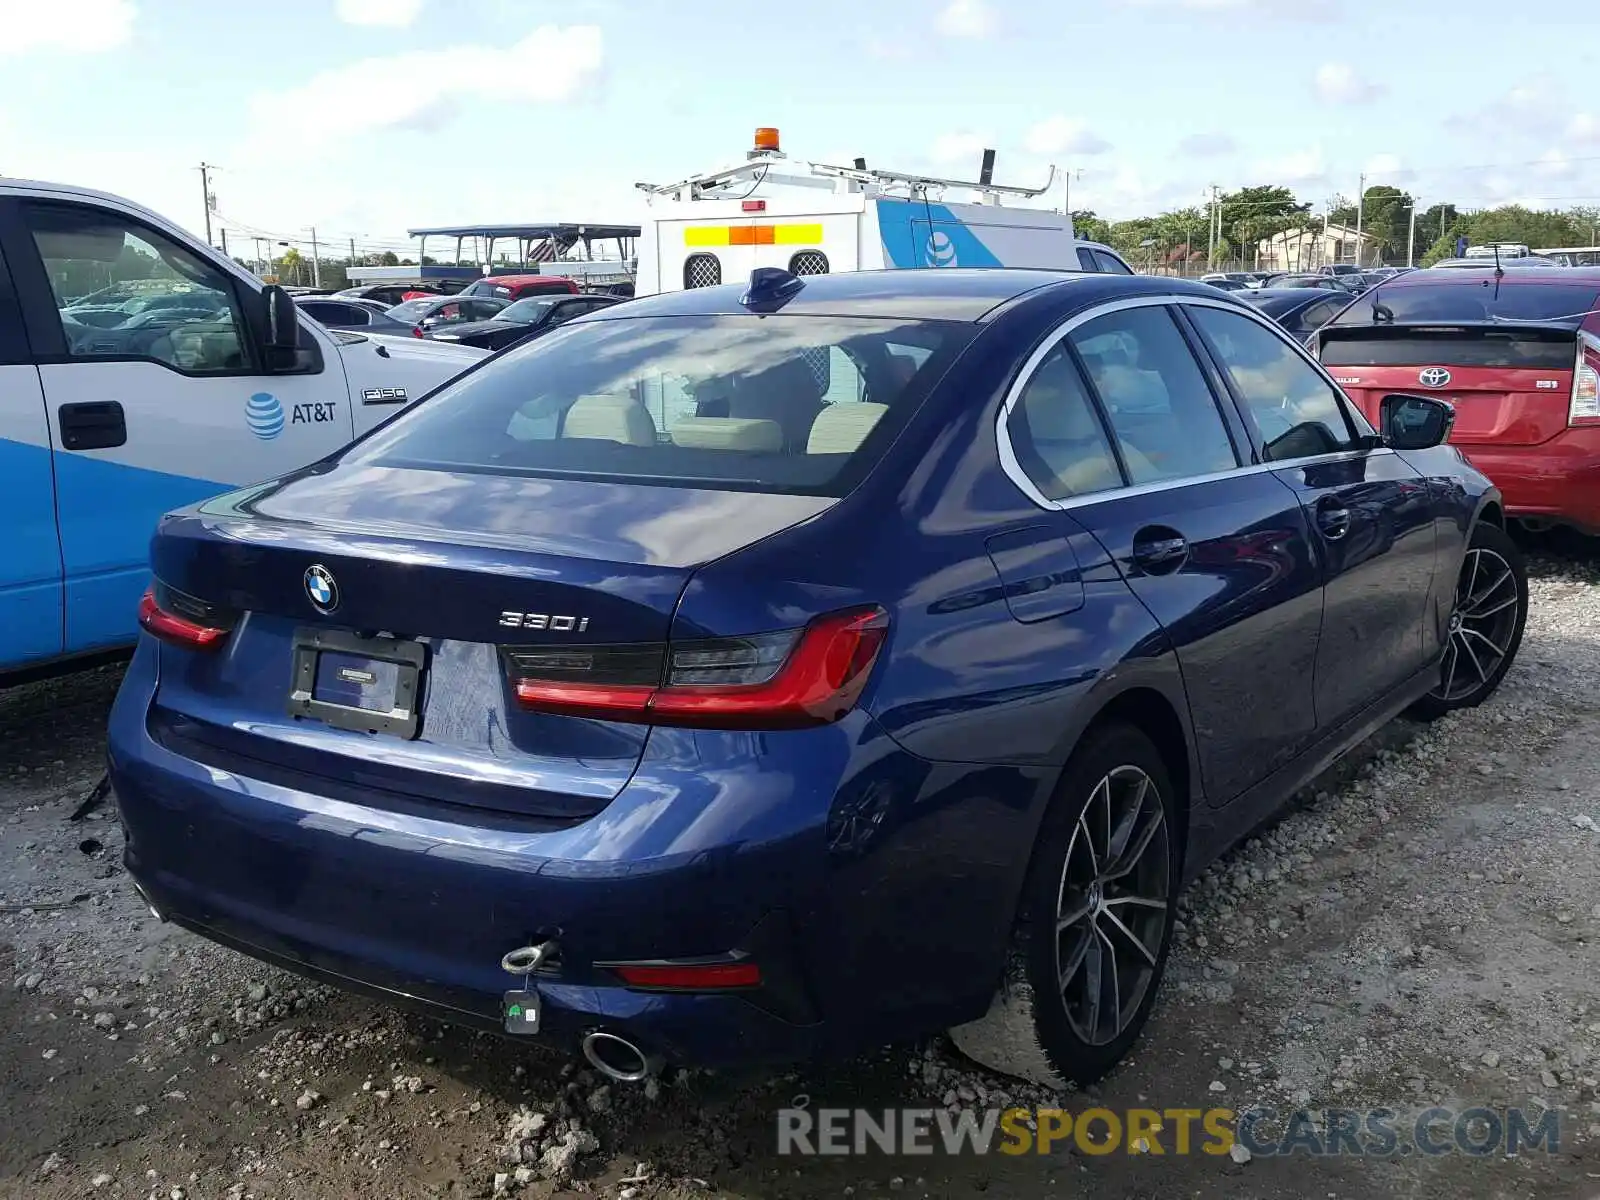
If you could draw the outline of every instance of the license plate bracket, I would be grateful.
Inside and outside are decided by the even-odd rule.
[[[419,730],[418,707],[425,652],[421,643],[391,638],[365,638],[339,630],[302,629],[296,633],[293,649],[293,679],[287,705],[289,715],[317,720],[334,727],[363,733],[381,733],[412,740]]]

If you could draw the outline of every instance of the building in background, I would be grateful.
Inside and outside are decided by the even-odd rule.
[[[1297,271],[1314,270],[1328,264],[1343,263],[1373,265],[1375,261],[1374,239],[1365,233],[1339,223],[1320,223],[1306,227],[1288,230],[1261,241],[1257,248],[1257,270]]]

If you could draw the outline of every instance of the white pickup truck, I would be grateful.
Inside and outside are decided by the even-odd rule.
[[[383,339],[330,331],[300,315],[290,298],[173,224],[124,199],[75,187],[0,178],[0,500],[5,536],[0,561],[0,680],[132,643],[139,597],[147,581],[147,543],[162,512],[317,461],[483,357],[487,352],[421,340]]]

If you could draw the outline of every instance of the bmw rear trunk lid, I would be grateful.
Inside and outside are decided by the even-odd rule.
[[[650,645],[666,641],[680,595],[696,567],[826,510],[834,501],[822,498],[360,466],[326,473],[313,471],[174,514],[164,520],[151,547],[157,598],[180,620],[226,632],[218,653],[164,645],[150,732],[171,749],[220,769],[328,794],[405,804],[452,804],[574,821],[595,813],[625,786],[641,756],[650,725],[526,710],[518,704],[506,655],[597,643]]]

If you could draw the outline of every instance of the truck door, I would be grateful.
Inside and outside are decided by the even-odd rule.
[[[5,552],[0,555],[0,672],[62,654],[62,569],[55,515],[49,429],[38,369],[31,360],[20,311],[4,260],[0,255],[0,511],[5,512]]]
[[[158,518],[166,511],[312,462],[346,443],[354,432],[342,366],[318,336],[314,361],[298,374],[265,373],[242,308],[257,297],[201,247],[135,213],[79,200],[18,198],[0,201],[0,246],[10,262],[26,330],[39,368],[51,443],[64,590],[64,651],[72,653],[132,640],[138,598],[146,583],[148,542]]]

